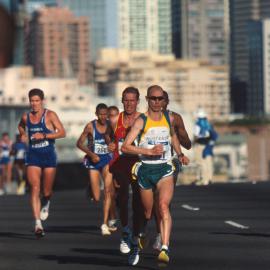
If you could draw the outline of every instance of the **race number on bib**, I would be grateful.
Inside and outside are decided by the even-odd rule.
[[[41,148],[49,146],[49,141],[47,140],[44,141],[35,143],[32,143],[32,148],[38,149],[36,148]]]
[[[96,143],[94,147],[96,155],[97,154],[106,154],[108,153],[108,149],[107,145],[99,144]]]

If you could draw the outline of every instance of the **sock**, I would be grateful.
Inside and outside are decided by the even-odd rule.
[[[130,233],[131,231],[128,225],[127,225],[123,227],[123,233]]]
[[[42,207],[44,207],[49,208],[50,204],[50,196],[46,196],[48,197],[43,197],[42,200]]]
[[[42,226],[42,224],[40,219],[36,219],[35,222],[35,226],[43,227]]]
[[[161,250],[162,249],[168,250],[168,246],[166,245],[162,245],[162,246]]]
[[[108,221],[108,225],[111,226],[116,225],[117,219],[112,219]]]

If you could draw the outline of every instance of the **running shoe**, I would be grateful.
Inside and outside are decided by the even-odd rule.
[[[130,251],[130,245],[131,247],[130,238],[130,233],[126,232],[123,232],[122,237],[120,241],[120,252],[123,254],[128,254]]]
[[[112,219],[114,220],[109,220],[108,225],[109,230],[112,232],[118,231],[117,230],[117,219]]]
[[[131,244],[130,251],[130,252],[128,256],[128,264],[133,266],[138,264],[139,260],[139,246],[136,244]]]
[[[111,235],[111,233],[108,226],[106,224],[102,224],[101,227],[101,233],[103,236],[107,235]]]
[[[49,215],[49,200],[42,208],[40,212],[40,219],[43,221],[47,219]]]
[[[161,236],[162,235],[158,234],[157,235],[154,242],[152,247],[153,247],[154,250],[161,251],[162,245],[161,240]]]
[[[168,249],[164,249],[164,247],[160,252],[158,256],[158,261],[164,263],[169,263],[170,258],[169,257],[169,253]]]
[[[140,233],[138,239],[138,245],[140,249],[141,250],[145,249],[145,247],[146,249],[149,243],[149,240],[145,233]]]
[[[24,195],[25,194],[25,190],[26,182],[25,181],[21,181],[21,182],[18,188],[17,189],[17,195]]]
[[[35,232],[36,237],[41,238],[39,237],[44,237],[45,235],[44,229],[43,229],[42,225],[35,225],[35,229],[34,234]]]

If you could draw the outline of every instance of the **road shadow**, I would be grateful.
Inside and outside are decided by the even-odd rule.
[[[116,267],[130,267],[127,262],[127,256],[121,254],[119,250],[113,249],[106,249],[100,248],[102,249],[80,248],[73,248],[69,251],[80,253],[87,255],[88,256],[68,256],[46,255],[41,255],[37,258],[48,261],[54,261],[58,264],[68,264],[89,265]],[[151,259],[152,261],[151,265],[153,266],[153,260],[155,256],[152,254],[142,254],[140,261],[137,266],[132,266],[132,268],[154,270],[162,268],[158,267],[153,267],[146,265],[142,265],[145,261],[148,265],[149,261],[147,260]]]
[[[94,226],[91,225],[87,226],[50,226],[46,227],[46,232],[55,233],[65,233],[63,234],[69,233],[74,234],[72,233],[80,234],[84,234],[84,233],[96,235],[100,235],[100,230],[98,226]]]
[[[34,234],[24,234],[9,232],[0,232],[0,238],[11,238],[18,239],[33,240],[33,241],[36,240],[36,236],[35,238]]]
[[[264,233],[248,232],[244,233],[243,231],[243,233],[229,232],[212,232],[208,234],[221,235],[235,235],[249,237],[270,237],[270,234],[268,233]]]

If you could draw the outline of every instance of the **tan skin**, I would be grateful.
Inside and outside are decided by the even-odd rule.
[[[152,189],[147,190],[141,189],[141,194],[142,202],[144,206],[145,210],[145,215],[146,219],[150,219],[152,214],[153,204],[154,206],[154,200],[157,200],[158,215],[160,216],[160,226],[161,230],[162,244],[167,245],[169,244],[170,235],[172,223],[169,205],[173,196],[174,186],[173,176],[169,176],[161,179],[156,186],[157,192],[156,198],[153,193]],[[132,145],[133,142],[136,138],[142,129],[144,124],[143,119],[138,118],[135,122],[127,136],[123,144],[121,149],[124,153],[137,154],[147,155],[151,156],[162,155],[163,151],[163,147],[161,144],[155,145],[152,149],[142,148]],[[155,121],[159,121],[162,116],[162,102],[157,99],[153,101],[146,97],[148,104],[148,110],[146,114],[150,118]],[[171,138],[172,145],[177,154],[181,153],[180,143],[173,128]],[[154,96],[159,97],[163,96],[163,91],[159,88],[152,88],[148,96]],[[189,164],[189,159],[185,156],[178,157],[181,163],[185,165]],[[171,117],[171,121],[173,124],[173,116],[169,116]]]
[[[181,146],[183,146],[185,149],[190,150],[191,148],[191,141],[185,128],[184,122],[181,115],[175,112],[171,112],[173,116],[174,122],[172,123],[176,134],[180,142]],[[167,110],[167,107],[169,103],[169,101],[164,93],[164,99],[162,102],[162,106],[163,110]]]
[[[109,170],[109,165],[107,165],[102,168],[101,174],[104,180],[104,196],[103,219],[103,223],[108,224],[109,213],[112,203],[112,198],[114,195],[114,189],[113,185],[112,176]],[[89,137],[93,140],[93,126],[90,121],[85,127],[77,142],[77,147],[85,153],[90,158],[93,163],[98,163],[100,160],[99,156],[93,152],[87,147],[86,142]],[[91,188],[92,190],[93,198],[97,203],[100,199],[100,180],[99,176],[100,174],[98,170],[89,170],[89,176]],[[101,109],[96,112],[97,119],[96,124],[97,129],[100,133],[104,133],[107,129],[107,125],[108,111],[107,109]],[[112,208],[111,214],[111,218],[115,218],[115,212]]]
[[[42,171],[42,168],[35,166],[27,166],[26,172],[27,176],[31,189],[31,203],[33,214],[35,219],[40,219],[40,214],[41,204],[40,200],[41,178],[43,175],[43,195],[46,197],[51,195],[54,182],[55,178],[56,168],[44,168]],[[47,112],[45,120],[45,124],[48,129],[53,131],[53,133],[47,134],[45,138],[52,139],[56,139],[63,138],[67,135],[64,128],[56,113],[47,109]],[[43,104],[43,100],[38,96],[31,96],[29,102],[30,100],[30,107],[31,105],[30,120],[32,124],[39,123],[42,117],[44,110]],[[26,131],[27,113],[24,113],[20,121],[18,128],[21,137],[21,141],[28,142]],[[44,134],[37,132],[32,137],[37,140],[44,139]]]
[[[137,107],[139,103],[139,101],[137,98],[136,94],[132,93],[126,93],[123,97],[122,101],[124,109],[124,112],[123,123],[125,127],[131,127],[140,114],[140,112],[137,112]],[[116,146],[117,145],[113,142],[111,143],[109,143],[108,148],[110,152],[113,152],[115,150]],[[118,182],[114,181],[114,186],[117,188],[119,188]],[[113,130],[115,129],[117,122],[117,121],[113,123],[111,123],[115,125],[112,125]]]

